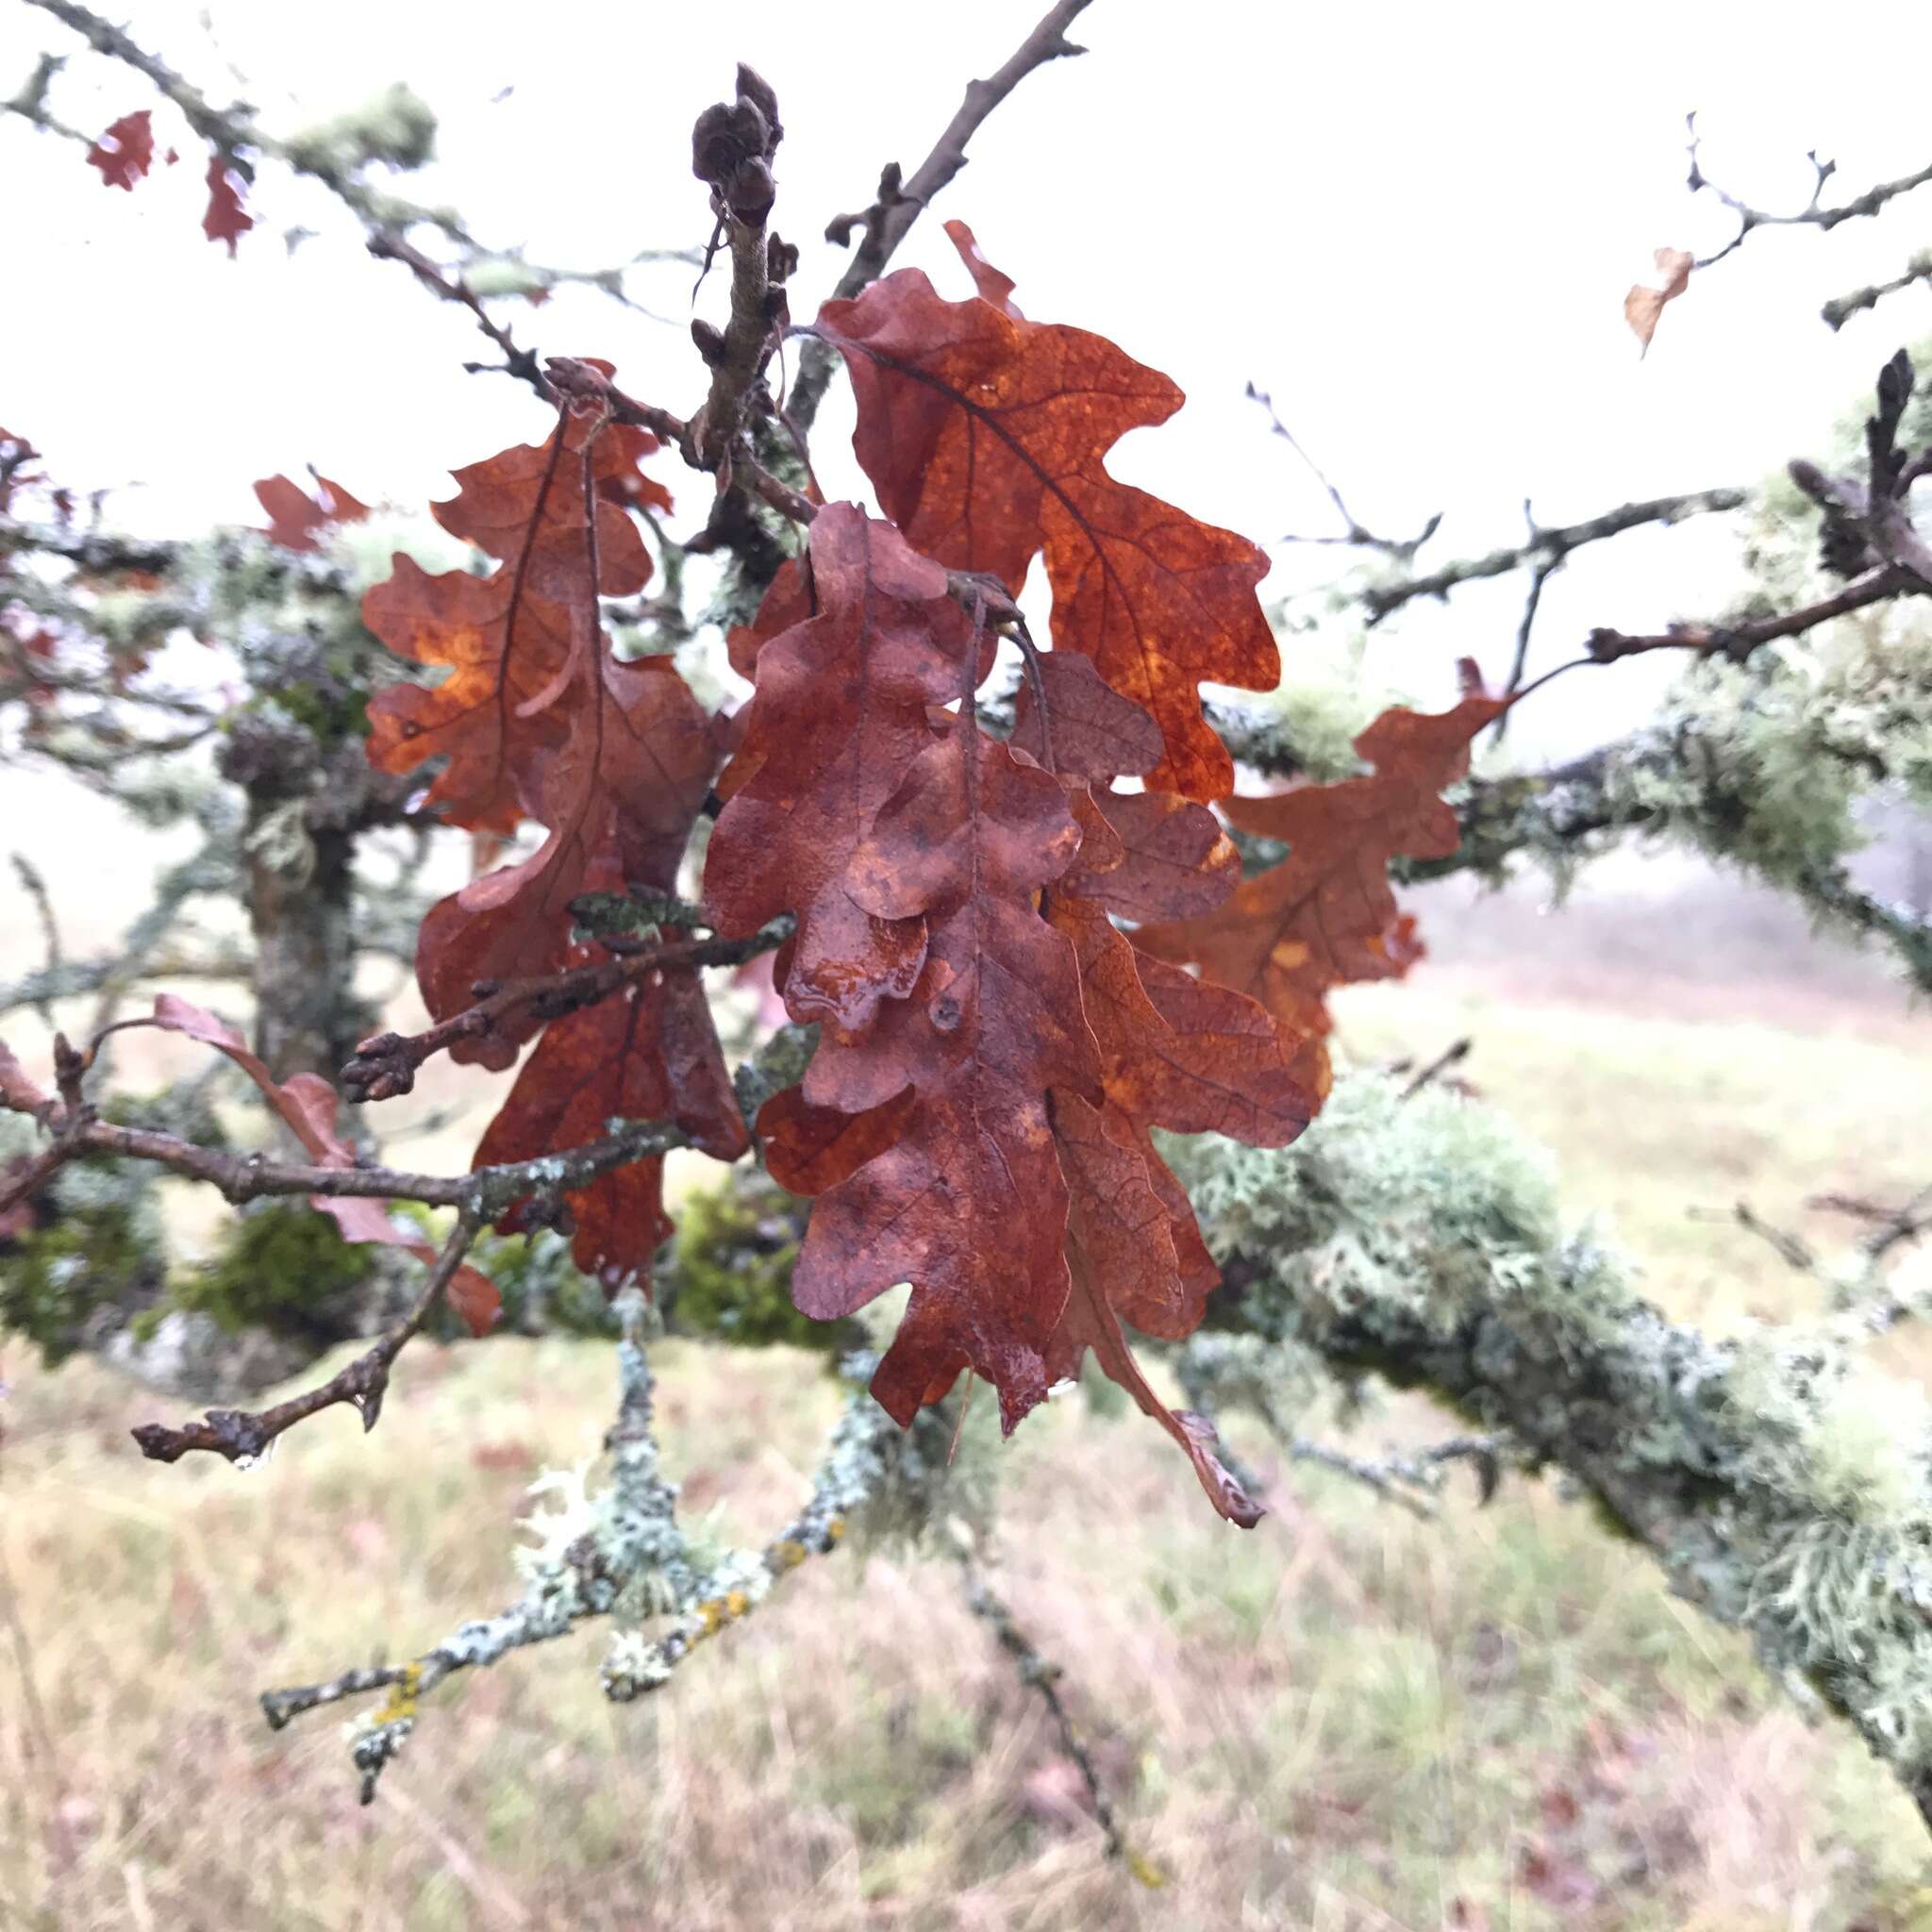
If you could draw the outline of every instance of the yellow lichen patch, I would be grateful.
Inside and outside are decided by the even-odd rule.
[[[786,1539],[774,1543],[770,1554],[770,1566],[776,1571],[790,1570],[796,1567],[804,1561],[808,1553],[804,1545],[794,1539]]]
[[[827,1541],[836,1544],[845,1533],[846,1524],[844,1518],[836,1516],[829,1520],[826,1529]]]
[[[743,1607],[751,1601],[741,1591],[732,1591],[731,1596],[711,1596],[697,1607],[697,1621],[703,1624],[703,1636],[715,1637],[720,1626],[743,1614]]]
[[[382,1707],[375,1713],[372,1723],[376,1727],[406,1720],[413,1720],[417,1714],[416,1702],[422,1676],[422,1665],[413,1662],[406,1668],[400,1679],[391,1689],[390,1696]]]

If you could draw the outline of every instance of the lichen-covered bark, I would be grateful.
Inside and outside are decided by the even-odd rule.
[[[1674,1322],[1635,1293],[1618,1258],[1591,1239],[1560,1232],[1548,1171],[1487,1108],[1431,1089],[1405,1102],[1391,1082],[1360,1075],[1339,1084],[1318,1126],[1291,1150],[1262,1153],[1207,1138],[1175,1153],[1234,1293],[1223,1318],[1260,1348],[1310,1353],[1332,1370],[1425,1389],[1569,1476],[1661,1565],[1674,1589],[1716,1619],[1748,1632],[1767,1668],[1847,1718],[1932,1819],[1932,1413],[1922,1391],[1875,1373],[1859,1351],[1879,1316],[1874,1306],[1718,1341]],[[1252,1398],[1252,1367],[1236,1349],[1221,1380],[1227,1404]],[[1190,1380],[1215,1384],[1212,1348]]]
[[[309,1071],[332,1081],[375,1024],[375,1015],[353,991],[354,968],[359,943],[356,928],[355,843],[370,801],[372,780],[358,740],[329,741],[294,719],[276,702],[238,720],[224,752],[223,772],[242,785],[247,807],[242,837],[242,893],[252,933],[256,1048],[278,1079]]]

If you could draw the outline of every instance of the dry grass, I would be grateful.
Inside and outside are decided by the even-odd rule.
[[[321,1716],[272,1737],[253,1709],[255,1690],[421,1645],[510,1590],[505,1532],[536,1469],[583,1456],[606,1413],[610,1363],[599,1348],[550,1341],[426,1354],[408,1362],[375,1438],[326,1416],[257,1473],[141,1465],[125,1433],[154,1403],[86,1364],[51,1377],[11,1350],[0,1488],[0,1924],[72,1932],[677,1928],[1308,1927],[1883,1928],[1932,1924],[1923,1833],[1907,1802],[1841,1731],[1807,1729],[1734,1641],[1665,1595],[1648,1564],[1545,1489],[1513,1484],[1486,1510],[1461,1492],[1429,1527],[1316,1473],[1283,1477],[1257,1533],[1223,1531],[1158,1431],[1056,1404],[1010,1446],[1000,1575],[1018,1614],[1056,1657],[1139,1845],[1173,1880],[1149,1893],[1104,1862],[1041,1713],[964,1608],[949,1566],[896,1555],[818,1563],[649,1704],[615,1712],[597,1694],[594,1637],[525,1655],[440,1694],[374,1807],[358,1810],[339,1725]],[[1586,1008],[1443,919],[1437,973],[1348,1001],[1348,1039],[1365,1054],[1476,1036],[1471,1077],[1562,1153],[1572,1201],[1605,1211],[1674,1310],[1716,1323],[1799,1305],[1806,1288],[1754,1237],[1690,1213],[1749,1198],[1767,1216],[1829,1234],[1801,1201],[1826,1188],[1888,1192],[1923,1181],[1932,1057],[1923,1024],[1864,981],[1774,981],[1740,950],[1720,1002],[1657,967],[1595,980]],[[798,1498],[836,1397],[795,1357],[725,1357],[665,1346],[663,1421],[694,1512],[754,1538]],[[1428,1425],[1406,1402],[1370,1422],[1370,1441]]]

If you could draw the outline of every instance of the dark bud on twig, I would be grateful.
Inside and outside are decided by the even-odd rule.
[[[726,184],[740,167],[752,160],[763,160],[769,142],[769,125],[756,105],[741,100],[732,105],[715,104],[702,111],[693,127],[693,175],[711,185]]]
[[[800,252],[796,245],[785,242],[774,232],[767,238],[767,279],[775,286],[784,284],[798,268],[800,261]]]
[[[691,332],[693,342],[708,367],[718,368],[725,360],[727,352],[725,341],[722,332],[712,325],[695,317],[691,325]]]
[[[692,138],[693,174],[712,188],[715,208],[747,225],[760,225],[775,199],[775,182],[769,163],[782,135],[774,91],[754,71],[741,64],[738,73],[738,97],[729,105],[719,103],[702,111],[694,125]]]
[[[760,158],[741,163],[724,191],[725,203],[734,217],[747,226],[757,227],[763,224],[775,201],[776,188],[775,179],[768,163]]]
[[[767,158],[782,140],[783,130],[774,92],[761,76],[745,63],[739,62],[736,75],[736,92],[741,99],[749,101],[758,108],[769,127],[769,144],[765,150]]]
[[[888,211],[905,198],[902,192],[903,171],[897,160],[887,163],[882,170],[874,205],[865,210],[836,215],[824,229],[824,239],[834,246],[848,247],[856,228],[864,227],[869,235],[876,232]]]
[[[1915,371],[1907,350],[1901,347],[1881,371],[1877,385],[1879,407],[1882,414],[1894,417],[1902,413],[1915,385]]]

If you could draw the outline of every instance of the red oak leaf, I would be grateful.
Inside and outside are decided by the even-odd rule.
[[[756,658],[758,690],[746,714],[743,740],[720,787],[729,798],[709,842],[706,876],[708,917],[725,937],[749,934],[781,912],[795,911],[799,924],[778,983],[791,1018],[855,1036],[872,1025],[881,1001],[909,996],[924,963],[927,937],[921,918],[884,918],[858,904],[845,876],[848,863],[908,767],[933,740],[928,711],[958,691],[972,630],[963,611],[949,599],[944,573],[852,505],[824,508],[811,527],[808,589],[821,613],[763,641]],[[787,613],[801,608],[806,587],[780,579],[773,591]]]
[[[826,303],[818,331],[846,358],[858,408],[855,449],[887,512],[914,548],[954,568],[991,573],[1017,595],[1033,556],[1043,551],[1054,597],[1054,646],[1091,658],[1112,689],[1150,712],[1162,733],[1165,755],[1149,784],[1200,800],[1224,796],[1232,783],[1232,760],[1203,715],[1197,687],[1206,680],[1262,691],[1277,681],[1279,656],[1254,589],[1269,566],[1258,547],[1113,479],[1103,457],[1129,429],[1162,423],[1183,400],[1176,387],[1100,337],[1062,325],[1029,323],[984,297],[947,303],[917,270],[899,270],[854,299]]]
[[[202,225],[207,239],[225,242],[232,258],[236,254],[239,238],[257,224],[243,207],[242,190],[243,180],[231,158],[217,150],[211,152],[207,176],[209,198]]]
[[[114,122],[88,150],[85,160],[99,170],[105,185],[131,192],[137,181],[143,177],[152,166],[154,146],[150,109],[142,109],[130,113]]]
[[[318,551],[317,533],[335,524],[363,521],[369,514],[369,508],[338,484],[319,475],[314,475],[318,493],[312,498],[286,475],[278,475],[257,481],[252,487],[271,523],[262,534],[286,549],[298,552]]]
[[[686,968],[641,984],[550,1024],[475,1152],[475,1167],[518,1162],[603,1139],[611,1120],[673,1119],[701,1150],[725,1160],[736,1159],[749,1144],[696,974]],[[612,1289],[649,1271],[653,1256],[673,1226],[662,1207],[662,1158],[651,1158],[626,1165],[563,1197],[575,1221],[573,1257],[579,1268]],[[497,1225],[508,1234],[531,1225],[532,1202],[515,1203]]]
[[[1008,1429],[1047,1392],[1049,1346],[1065,1307],[1067,1186],[1055,1152],[1046,1091],[1058,1087],[1100,1100],[1098,1054],[1083,1021],[1073,949],[1039,917],[1032,896],[1070,863],[1080,837],[1058,782],[970,725],[958,725],[921,755],[851,860],[848,890],[858,905],[884,919],[926,921],[926,963],[909,1000],[890,1003],[863,1041],[823,1040],[806,1081],[806,1096],[854,1113],[913,1087],[901,1138],[817,1199],[792,1283],[799,1308],[821,1319],[848,1314],[899,1281],[912,1284],[911,1303],[872,1385],[878,1401],[903,1424],[970,1366],[995,1385]]]
[[[1272,1019],[1251,1001],[1136,955],[1105,910],[1112,896],[1168,915],[1211,904],[1231,886],[1238,858],[1212,813],[1170,792],[1095,795],[1090,788],[1157,766],[1165,750],[1156,721],[1079,656],[1055,651],[1030,666],[1007,745],[943,706],[989,668],[943,573],[852,506],[830,506],[813,523],[808,555],[733,644],[757,684],[707,859],[707,911],[721,934],[745,933],[790,910],[799,925],[774,970],[792,1018],[821,1024],[820,1044],[802,1084],[769,1102],[758,1120],[770,1173],[783,1187],[817,1198],[792,1281],[798,1307],[820,1319],[845,1315],[901,1280],[913,1295],[873,1389],[902,1423],[970,1368],[995,1384],[1008,1429],[1090,1348],[1188,1450],[1218,1508],[1241,1523],[1256,1513],[1211,1457],[1212,1431],[1158,1405],[1133,1366],[1119,1321],[1167,1339],[1190,1332],[1218,1277],[1182,1191],[1155,1152],[1150,1130],[1221,1131],[1274,1146],[1294,1138],[1312,1110]]]
[[[1387,881],[1392,857],[1447,858],[1458,844],[1458,822],[1440,793],[1466,773],[1471,740],[1505,708],[1502,700],[1471,695],[1444,715],[1419,714],[1398,707],[1383,713],[1356,740],[1356,750],[1374,772],[1331,784],[1303,786],[1273,796],[1229,800],[1224,808],[1237,827],[1287,842],[1291,849],[1283,862],[1241,883],[1220,908],[1193,917],[1141,926],[1134,944],[1161,959],[1199,964],[1206,978],[1254,997],[1299,1039],[1296,1072],[1319,1098],[1330,1086],[1325,994],[1340,983],[1399,976],[1419,952]]]
[[[633,595],[649,577],[650,560],[630,517],[599,491],[602,480],[634,471],[638,443],[571,416],[543,446],[515,448],[458,473],[459,495],[434,508],[443,525],[503,561],[487,578],[458,571],[433,576],[399,554],[391,576],[364,598],[364,622],[397,654],[451,672],[438,687],[398,686],[372,700],[369,757],[381,769],[401,773],[441,755],[449,760],[426,795],[452,824],[508,835],[527,816],[543,824],[548,835],[534,856],[479,877],[432,909],[418,938],[418,976],[431,1014],[441,1020],[470,1003],[474,983],[560,972],[570,956],[570,901],[588,891],[637,886],[668,891],[717,763],[712,726],[668,658],[616,660],[601,629],[595,595]],[[540,1022],[526,1017],[452,1048],[453,1057],[502,1068]]]
[[[958,219],[948,219],[942,226],[971,275],[979,297],[1016,320],[1023,319],[1021,312],[1011,299],[1015,286],[1013,280],[991,263],[980,250],[975,237],[968,225]]]
[[[171,994],[160,994],[148,1023],[214,1046],[245,1072],[318,1167],[352,1168],[359,1164],[355,1151],[337,1132],[338,1095],[325,1080],[311,1073],[301,1073],[279,1084],[240,1034],[216,1016]],[[438,1249],[417,1230],[406,1231],[393,1222],[386,1203],[376,1198],[311,1195],[311,1205],[336,1221],[345,1241],[400,1246],[431,1264]],[[447,1290],[448,1303],[476,1335],[486,1334],[499,1317],[501,1297],[488,1277],[467,1263],[459,1266]]]

